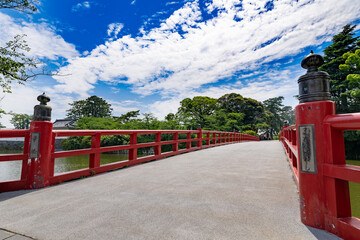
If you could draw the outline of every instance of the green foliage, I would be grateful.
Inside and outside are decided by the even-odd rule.
[[[11,124],[13,124],[16,130],[17,129],[29,129],[30,125],[31,120],[32,122],[33,117],[32,115],[24,114],[17,114],[12,112],[8,113],[12,115],[11,121],[10,119]]]
[[[132,120],[137,118],[140,114],[140,110],[135,110],[137,111],[131,111],[127,113],[123,114],[119,117],[114,117],[116,120],[121,122],[122,123],[126,123]]]
[[[250,135],[254,136],[258,136],[256,132],[252,130],[248,130],[244,131],[244,133]]]
[[[120,124],[115,120],[117,119],[109,118],[87,117],[82,117],[84,118],[80,118],[76,123],[76,128],[79,129],[103,129],[105,130],[118,129]]]
[[[295,124],[295,114],[293,109],[289,106],[285,106],[281,103],[284,99],[284,97],[280,96],[279,97],[271,98],[263,102],[268,113],[265,120],[266,124],[270,127],[268,129],[272,138],[279,133],[284,125],[285,120],[289,121],[290,125]]]
[[[357,131],[344,131],[345,152],[345,153],[347,161],[348,160],[360,160],[360,150],[359,152],[360,146],[360,132],[359,130]]]
[[[13,40],[7,42],[5,47],[0,47],[0,86],[3,92],[11,93],[11,81],[16,81],[21,84],[31,78],[35,78],[34,77],[39,74],[28,74],[27,70],[30,68],[36,68],[39,63],[36,59],[26,57],[25,52],[29,52],[30,49],[23,38],[27,35],[16,35]]]
[[[326,71],[330,76],[330,90],[332,99],[336,104],[337,113],[360,112],[360,107],[357,89],[353,89],[354,82],[356,85],[356,77],[348,76],[350,74],[354,74],[355,68],[351,62],[356,56],[349,57],[358,48],[357,43],[359,37],[354,37],[354,31],[357,25],[346,25],[341,32],[333,37],[332,44],[325,48],[324,63],[319,70]],[[345,63],[348,61],[349,65]]]
[[[285,119],[292,121],[293,117],[293,111],[291,107],[282,106],[283,97],[270,99],[262,103],[250,98],[244,98],[239,94],[233,93],[225,95],[218,99],[207,97],[194,97],[193,99],[187,98],[180,102],[181,105],[176,114],[172,113],[167,114],[164,121],[158,120],[153,114],[149,113],[142,114],[142,118],[138,118],[140,114],[139,110],[126,113],[118,117],[96,117],[88,116],[79,118],[76,124],[76,129],[129,129],[133,130],[140,129],[147,129],[151,130],[164,129],[197,129],[200,123],[203,130],[229,131],[227,132],[240,131],[256,136],[259,129],[263,132],[273,129],[276,134],[283,125]],[[88,148],[91,144],[91,138],[87,137],[72,137],[63,141],[63,149],[70,149]],[[109,146],[129,144],[129,136],[104,136],[101,140],[101,146]],[[138,143],[151,142],[155,140],[153,135],[138,135]],[[163,134],[162,140],[170,140],[174,137],[170,134]],[[172,149],[171,145],[162,147],[163,151],[168,151]],[[85,105],[86,100],[82,100],[81,104]],[[71,104],[74,106],[79,103]],[[79,110],[77,114],[82,111]]]
[[[79,119],[85,117],[92,117],[99,118],[110,117],[112,111],[111,104],[107,103],[104,99],[96,96],[92,96],[84,100],[74,101],[75,102],[68,104],[72,107],[67,111],[67,117],[73,119]]]
[[[181,117],[181,121],[187,126],[192,129],[197,129],[199,125],[202,127],[209,125],[207,121],[206,122],[206,117],[213,114],[216,109],[216,104],[217,100],[213,98],[201,96],[197,96],[192,99],[188,98],[181,101],[180,104],[181,105],[178,110],[178,112]]]
[[[330,85],[332,98],[334,102],[335,100],[337,113],[345,113],[360,112],[360,44],[359,37],[354,37],[354,31],[356,26],[346,25],[341,32],[333,37],[332,44],[325,49],[325,57],[324,55],[325,63],[320,69],[327,72],[330,74]],[[346,159],[360,159],[359,153],[360,145],[360,136],[359,132],[353,131],[345,131],[344,136],[346,155]]]
[[[24,39],[26,35],[25,34],[21,35],[16,35],[13,40],[6,43],[4,47],[0,47],[0,86],[3,92],[11,93],[11,81],[18,81],[18,83],[21,83],[35,77],[40,74],[27,73],[29,69],[36,68],[40,62],[35,59],[26,57],[25,53],[30,51],[30,47],[29,47]],[[21,0],[0,0],[0,9],[11,9],[29,14],[38,11],[35,5],[39,1]]]
[[[29,14],[34,13],[37,11],[35,4],[38,4],[39,2],[35,0],[0,0],[0,9],[12,9]]]
[[[349,52],[344,54],[343,57],[345,59],[345,63],[340,65],[339,66],[340,71],[345,72],[352,72],[352,74],[348,74],[346,78],[346,82],[348,86],[344,94],[348,97],[352,99],[354,101],[354,105],[359,107],[359,112],[360,110],[360,49],[358,49],[353,53]]]

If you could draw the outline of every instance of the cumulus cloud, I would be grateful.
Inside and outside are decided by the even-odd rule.
[[[7,15],[0,12],[0,45],[4,46],[5,43],[10,40],[16,35],[20,35],[24,34],[26,35],[24,39],[32,50],[26,54],[30,57],[45,58],[52,60],[56,60],[60,57],[69,58],[73,58],[79,55],[74,45],[66,42],[61,36],[57,34],[54,28],[46,23],[30,23],[23,21],[18,21]]]
[[[42,88],[32,84],[26,85],[17,84],[12,86],[12,93],[3,95],[0,101],[0,108],[7,112],[11,111],[17,113],[32,115],[34,110],[34,106],[40,103],[35,99],[45,90],[46,94],[50,96],[51,100],[49,104],[53,109],[52,114],[52,120],[64,118],[66,110],[69,108],[69,104],[75,100],[73,97],[64,95],[63,94],[49,91],[48,92],[49,88]],[[11,115],[2,114],[0,119],[2,124],[9,128],[13,128],[12,124],[10,123]]]
[[[122,23],[112,23],[108,25],[107,34],[110,37],[117,38],[117,36],[121,30],[124,26]]]
[[[162,22],[160,26],[143,33],[141,36],[133,37],[129,35],[110,41],[98,46],[85,57],[71,59],[68,66],[61,68],[61,73],[73,75],[61,79],[57,78],[60,84],[55,87],[60,91],[85,95],[98,81],[127,83],[132,86],[132,91],[141,95],[149,95],[157,93],[163,96],[176,96],[184,92],[190,92],[212,83],[218,83],[242,70],[255,71],[262,65],[281,58],[298,54],[306,47],[321,44],[339,31],[342,26],[358,18],[360,10],[360,2],[349,0],[337,1],[339,0],[298,1],[284,0],[274,1],[270,9],[266,0],[253,1],[247,0],[214,0],[207,5],[207,11],[215,16],[207,20],[203,20],[202,12],[197,1],[188,2]]]
[[[81,3],[78,3],[72,7],[72,12],[76,12],[82,9],[89,9],[91,7],[89,2],[87,1],[85,1]]]
[[[68,59],[72,59],[80,55],[79,54],[74,45],[66,42],[61,36],[57,34],[55,29],[50,25],[46,23],[31,23],[21,20],[17,20],[0,12],[0,46],[4,46],[6,42],[13,39],[14,36],[20,34],[27,34],[24,38],[31,49],[31,51],[25,54],[29,57],[35,57],[41,59],[58,60],[61,58]],[[30,84],[23,85],[13,84],[12,87],[12,94],[0,94],[0,108],[7,112],[12,111],[16,113],[20,113],[33,114],[33,108],[37,103],[36,96],[40,95],[43,91],[48,89],[36,87],[36,81],[34,81]],[[67,107],[67,103],[74,99],[61,93],[52,92],[51,96],[52,100],[52,106],[58,110],[54,113],[54,118],[63,118]],[[11,116],[7,115],[1,115],[1,122],[7,127],[13,127],[10,123]]]
[[[275,70],[259,72],[255,72],[251,75],[256,76],[255,80],[250,80],[244,81],[240,78],[232,84],[224,84],[201,89],[196,89],[189,91],[180,93],[176,96],[169,98],[170,99],[165,98],[160,101],[156,101],[148,106],[149,111],[153,113],[157,118],[162,119],[169,113],[176,113],[180,105],[180,101],[186,98],[192,98],[196,96],[208,96],[214,98],[219,98],[224,95],[230,93],[237,93],[242,95],[242,96],[255,99],[259,101],[263,101],[273,97],[284,96],[285,98],[284,104],[294,107],[296,106],[298,102],[294,96],[297,92],[298,85],[297,84],[297,77],[305,72],[300,69],[291,69],[279,71]]]

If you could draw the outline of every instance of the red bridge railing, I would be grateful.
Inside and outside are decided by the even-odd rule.
[[[0,182],[0,192],[12,191],[16,190],[38,188],[56,184],[69,180],[101,173],[120,168],[130,166],[179,154],[201,149],[222,145],[247,141],[259,141],[258,137],[240,133],[230,132],[195,130],[64,130],[52,130],[52,123],[36,121],[32,123],[30,130],[0,130],[0,138],[24,137],[24,147],[23,154],[0,155],[0,162],[22,160],[22,166],[21,179],[8,181]],[[55,159],[63,157],[76,156],[79,155],[89,155],[89,168],[56,174],[54,174]],[[65,151],[61,151],[55,152],[55,139],[58,137],[72,137],[75,136],[91,136],[91,148]],[[101,153],[115,151],[119,150],[128,150],[128,160],[101,165]],[[126,135],[130,136],[130,143],[126,145],[121,145],[105,147],[101,147],[101,137],[109,135]],[[40,141],[39,154],[38,158],[30,158],[30,144],[31,133],[40,132]],[[154,154],[149,156],[141,157],[137,157],[137,148],[154,147]],[[147,134],[155,135],[155,141],[146,143],[137,143],[137,136]],[[161,151],[161,145],[172,145],[172,151],[166,152]],[[161,141],[162,134],[172,134],[172,140]],[[182,149],[178,149],[180,143],[185,143],[186,147]],[[187,136],[184,140],[179,138],[179,134]]]
[[[280,134],[280,138],[279,139],[282,143],[285,150],[285,152],[288,158],[291,169],[293,171],[293,175],[296,182],[298,184],[298,155],[297,137],[296,134],[296,127],[295,125],[287,127],[284,127]]]
[[[352,216],[351,209],[349,189],[349,181],[357,183],[360,183],[360,166],[346,165],[344,140],[343,131],[348,130],[360,130],[360,113],[354,114],[336,115],[332,114],[325,116],[320,124],[315,120],[314,124],[315,128],[315,142],[317,166],[317,172],[311,174],[309,179],[309,173],[302,172],[304,162],[300,156],[306,154],[299,150],[299,141],[303,141],[304,136],[299,136],[299,124],[295,126],[284,127],[280,135],[280,139],[284,148],[297,183],[299,184],[302,221],[307,225],[324,229],[345,239],[360,239],[360,219]],[[315,102],[313,103],[306,103],[306,108],[310,105],[309,109],[320,109],[327,106],[331,109],[331,102]],[[309,116],[305,117],[301,115],[300,109],[305,109],[301,103],[297,109],[297,119],[304,122],[304,118],[309,119]]]

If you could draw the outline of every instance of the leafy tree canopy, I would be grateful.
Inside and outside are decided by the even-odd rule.
[[[38,1],[30,0],[0,0],[0,9],[12,9],[29,14],[33,13],[37,11],[37,9],[35,5],[39,3]]]
[[[18,114],[11,112],[9,113],[13,116],[12,117],[10,121],[12,125],[13,124],[16,130],[17,129],[29,129],[30,125],[31,120],[32,122],[33,117],[32,115],[24,114]]]
[[[356,44],[359,38],[354,36],[354,30],[357,25],[348,25],[343,26],[343,30],[332,38],[332,44],[325,48],[324,53],[324,63],[319,70],[326,71],[330,76],[330,90],[333,102],[335,100],[337,111],[338,113],[355,112],[360,111],[360,108],[353,97],[349,91],[352,89],[351,83],[347,77],[348,75],[354,73],[354,68],[343,68],[341,71],[339,68],[340,65],[344,64],[347,58],[342,56],[347,53],[354,53],[358,46]]]
[[[67,117],[73,119],[79,119],[85,117],[94,117],[99,118],[110,117],[112,111],[111,104],[107,103],[104,99],[96,96],[92,96],[84,100],[74,101],[75,102],[68,104],[72,107],[67,111]]]

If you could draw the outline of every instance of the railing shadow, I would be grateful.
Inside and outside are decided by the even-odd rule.
[[[341,240],[342,238],[337,237],[337,236],[330,233],[324,230],[322,230],[310,227],[305,225],[308,230],[319,240]]]

